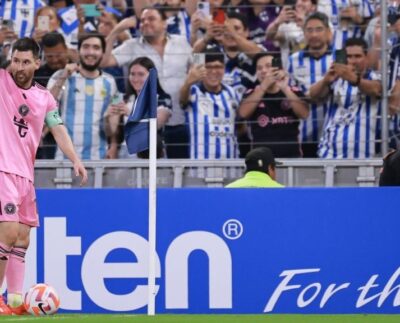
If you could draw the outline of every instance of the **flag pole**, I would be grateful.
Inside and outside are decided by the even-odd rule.
[[[149,143],[149,230],[148,234],[149,244],[149,263],[148,286],[148,315],[152,316],[155,315],[155,305],[156,287],[155,283],[156,267],[156,208],[157,186],[156,178],[157,179],[157,118],[149,118],[150,125],[149,134],[150,138]]]

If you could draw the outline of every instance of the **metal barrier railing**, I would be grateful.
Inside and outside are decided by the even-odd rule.
[[[277,181],[289,187],[316,187],[377,186],[379,178],[379,171],[382,165],[382,159],[354,160],[290,159],[279,159],[283,164],[277,168]],[[158,169],[157,176],[157,187],[172,187],[176,188],[189,187],[221,187],[242,176],[244,169],[244,160],[182,160],[160,159],[157,164]],[[125,187],[140,188],[148,186],[148,160],[136,159],[124,160],[110,160],[88,161],[83,162],[89,171],[89,181],[86,187],[101,188],[110,188]],[[66,188],[79,187],[79,180],[73,175],[71,163],[66,161],[46,160],[40,160],[35,163],[35,186],[41,188]]]

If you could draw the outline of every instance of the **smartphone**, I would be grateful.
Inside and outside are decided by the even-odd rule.
[[[209,2],[198,2],[197,5],[197,11],[201,13],[201,15],[205,17],[209,17],[210,15],[210,6]]]
[[[193,56],[193,64],[197,66],[201,65],[205,65],[205,54],[203,53],[194,53]]]
[[[275,56],[277,57],[273,57],[272,62],[272,67],[280,69],[282,69],[283,65],[282,66],[282,61],[280,56]]]
[[[284,6],[287,6],[291,8],[289,9],[295,10],[295,8],[297,0],[285,0],[284,2]]]
[[[50,17],[48,16],[38,16],[38,29],[44,31],[49,31],[50,29]]]
[[[347,58],[346,51],[343,49],[339,50],[335,50],[335,62],[339,64],[347,64]]]
[[[97,17],[101,16],[101,12],[99,9],[97,4],[81,4],[80,6],[83,8],[85,17]]]
[[[218,24],[222,24],[222,26],[225,22],[225,13],[223,9],[215,9],[213,13],[213,21]]]
[[[123,102],[123,94],[119,92],[118,92],[114,94],[112,98],[111,103],[112,105],[116,105],[122,102]]]

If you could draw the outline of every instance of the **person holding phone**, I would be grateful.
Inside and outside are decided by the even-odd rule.
[[[298,1],[286,2],[285,3],[278,16],[268,27],[266,31],[267,39],[272,40],[279,43],[281,51],[282,59],[284,68],[286,69],[288,65],[288,58],[290,54],[304,48],[305,44],[305,39],[303,29],[306,17],[315,12],[317,7],[317,0],[296,0]]]
[[[225,69],[224,56],[216,47],[205,50],[205,65],[193,65],[180,91],[180,103],[182,108],[185,112],[186,119],[190,130],[190,158],[202,160],[205,159],[231,159],[238,158],[238,150],[235,127],[236,111],[239,103],[239,99],[233,88],[223,83],[224,69]]]
[[[304,26],[305,48],[289,56],[289,63],[288,70],[291,84],[299,87],[304,91],[307,97],[311,85],[322,79],[333,61],[333,56],[329,45],[331,41],[332,36],[328,18],[324,13],[316,12],[306,18]],[[307,119],[301,120],[300,125],[300,138],[302,146],[303,157],[312,158],[317,158],[318,144],[321,136],[327,105],[326,103],[312,102],[310,105],[310,113]]]
[[[60,21],[58,17],[56,8],[49,6],[45,6],[38,9],[35,15],[35,26],[34,31],[32,37],[40,44],[44,35],[50,32],[60,32]]]
[[[308,105],[304,99],[304,95],[299,88],[289,86],[289,79],[287,74],[282,68],[280,60],[280,56],[275,57],[268,52],[257,54],[254,61],[258,83],[254,88],[248,90],[245,94],[238,110],[239,116],[249,121],[253,148],[258,147],[269,147],[276,157],[301,157],[301,152],[299,140],[299,119],[303,119],[307,118],[309,111]]]
[[[382,88],[379,75],[368,69],[367,44],[362,38],[351,38],[346,41],[344,49],[346,54],[347,64],[342,61],[332,63],[327,72],[321,80],[311,86],[310,91],[310,96],[313,101],[328,102],[328,110],[325,118],[324,127],[318,150],[319,158],[370,158],[375,156],[376,130],[379,119],[379,104]]]

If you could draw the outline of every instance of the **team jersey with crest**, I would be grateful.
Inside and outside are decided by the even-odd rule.
[[[101,75],[94,79],[84,78],[78,72],[74,72],[67,80],[60,98],[60,111],[69,134],[76,148],[78,156],[82,159],[100,159],[105,158],[107,145],[103,124],[103,120],[104,114],[111,101],[112,97],[117,94],[116,84],[114,78],[109,74],[103,72]],[[62,70],[54,74],[50,79],[47,87],[51,89],[62,72]],[[62,153],[58,150],[55,157],[59,159],[63,157]]]
[[[311,85],[322,79],[328,70],[333,61],[333,55],[329,52],[318,58],[311,57],[306,49],[290,55],[288,71],[290,76],[290,84],[294,86],[300,87],[303,93],[308,93]],[[316,143],[319,141],[324,121],[325,114],[328,107],[328,103],[314,104],[310,104],[310,113],[308,118],[300,121],[300,137],[302,142],[312,142]]]
[[[196,84],[191,87],[190,99],[185,114],[190,131],[190,155],[192,159],[229,159],[238,157],[237,141],[235,131],[235,124],[236,112],[239,102],[237,95],[232,87],[222,84],[222,90],[218,93],[207,92],[202,84]]]
[[[8,20],[13,21],[14,31],[20,38],[32,36],[31,35],[34,28],[34,19],[36,11],[45,4],[39,0],[0,0],[0,17],[2,17],[3,21]]]
[[[0,156],[0,171],[15,174],[28,179],[33,182],[33,173],[35,156],[37,148],[39,144],[46,117],[51,112],[57,112],[57,104],[53,97],[48,90],[35,82],[29,89],[23,89],[17,86],[12,77],[6,70],[0,69]]]
[[[375,150],[376,130],[379,113],[380,102],[378,98],[365,95],[356,87],[351,85],[342,79],[338,79],[332,86],[333,90],[329,108],[326,116],[323,135],[319,146],[318,155],[323,158],[369,158],[375,156]],[[372,72],[368,72],[363,78],[370,80],[379,80],[380,76]]]
[[[253,113],[248,119],[250,126],[250,130],[253,148],[260,147],[269,147],[272,151],[275,157],[285,158],[290,157],[301,157],[301,151],[298,138],[299,132],[299,118],[294,112],[290,105],[290,100],[287,99],[284,93],[281,90],[276,93],[265,93],[263,97],[257,104],[257,106]],[[292,87],[291,90],[301,99],[305,96],[298,88]],[[249,97],[259,85],[247,91],[243,98],[245,99]]]

